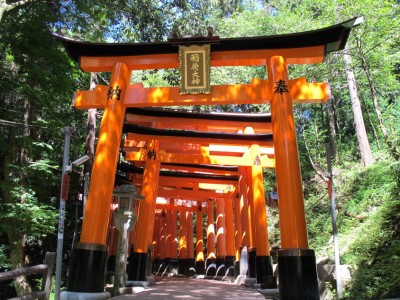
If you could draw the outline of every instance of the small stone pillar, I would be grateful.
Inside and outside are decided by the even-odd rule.
[[[116,295],[123,294],[123,290],[127,279],[126,270],[127,258],[129,243],[129,234],[136,222],[137,216],[135,212],[136,205],[138,200],[142,200],[145,198],[137,193],[135,186],[130,184],[125,184],[114,190],[113,195],[118,198],[118,209],[114,210],[114,215],[117,231],[118,229],[118,246],[117,250],[115,271],[114,278],[114,285],[113,294]]]

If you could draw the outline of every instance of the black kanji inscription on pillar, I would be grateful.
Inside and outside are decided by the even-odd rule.
[[[280,94],[284,93],[289,92],[288,88],[285,81],[284,80],[280,80],[276,82],[275,81],[276,85],[274,91],[274,93],[280,93]]]
[[[107,100],[113,99],[115,95],[116,97],[117,95],[117,100],[120,100],[121,90],[117,85],[114,90],[113,88],[112,90],[112,87],[110,86],[107,93]]]

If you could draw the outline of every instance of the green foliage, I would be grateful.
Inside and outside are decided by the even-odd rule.
[[[379,187],[374,189],[378,194],[384,198],[380,206],[371,211],[365,223],[360,226],[357,237],[350,245],[344,256],[344,261],[350,262],[354,269],[353,276],[347,293],[350,299],[378,299],[395,297],[400,295],[400,271],[398,267],[400,260],[400,236],[399,232],[400,216],[400,187],[392,185],[399,173],[392,169],[385,166],[382,168],[387,172],[373,172],[380,173],[384,177],[379,183],[379,177],[373,176],[369,177],[372,186]],[[392,176],[392,183],[384,181]],[[366,198],[367,204],[369,201],[369,194]],[[382,186],[386,186],[386,191]],[[370,205],[370,209],[375,207]]]
[[[394,297],[399,295],[399,279],[400,273],[396,263],[400,256],[400,237],[399,233],[400,213],[398,175],[398,163],[394,164],[387,160],[383,160],[363,170],[353,163],[347,163],[343,166],[334,170],[334,180],[338,213],[337,222],[342,264],[349,264],[352,268],[352,279],[346,291],[347,299],[377,299]],[[306,205],[308,229],[311,248],[315,249],[318,257],[327,257],[333,258],[333,244],[331,238],[332,231],[330,204],[326,196],[319,198],[324,195],[325,184],[320,180],[313,178],[306,186]]]
[[[10,192],[11,196],[15,199],[12,203],[6,203],[1,205],[0,222],[1,229],[6,230],[10,226],[18,226],[21,231],[26,233],[29,237],[36,238],[42,237],[47,234],[54,233],[55,226],[57,218],[57,212],[53,207],[39,202],[33,190],[24,188],[19,186],[14,186]],[[14,220],[11,223],[10,220]]]

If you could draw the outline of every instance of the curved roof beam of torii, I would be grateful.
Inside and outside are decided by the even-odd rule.
[[[189,142],[205,144],[239,145],[243,146],[255,144],[262,146],[272,146],[273,137],[272,133],[258,134],[237,134],[227,133],[205,132],[182,130],[167,130],[141,126],[133,124],[124,124],[123,128],[123,132],[128,134],[128,139],[143,140],[156,139],[160,141],[166,140],[170,142],[173,137],[174,141],[180,140],[183,142]]]
[[[125,123],[129,124],[133,124],[161,129],[172,129],[191,130],[211,132],[227,132],[236,133],[246,127],[252,127],[256,133],[261,133],[272,132],[271,117],[271,113],[234,113],[212,112],[196,112],[179,110],[150,108],[126,108]]]
[[[212,41],[211,48],[212,55],[211,66],[263,65],[265,64],[265,59],[274,55],[285,56],[288,64],[297,64],[318,63],[323,61],[327,53],[344,49],[346,43],[352,28],[362,22],[362,17],[357,17],[329,27],[305,32],[288,34],[240,38],[221,38],[218,42]],[[71,58],[80,64],[81,69],[87,72],[99,72],[110,71],[116,61],[124,61],[131,70],[138,69],[148,69],[177,68],[179,64],[176,44],[168,42],[144,43],[93,43],[78,41],[55,34],[52,35],[63,44]],[[210,43],[210,41],[204,41],[204,36],[197,40],[194,36],[189,42],[196,43]]]

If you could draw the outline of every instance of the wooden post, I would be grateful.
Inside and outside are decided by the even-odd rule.
[[[225,267],[221,268],[221,266],[225,266],[224,265],[226,253],[226,236],[225,213],[225,204],[224,199],[220,198],[216,198],[216,226],[217,234],[216,232],[217,244],[217,249],[216,266],[218,271],[217,276],[225,276]]]
[[[248,214],[248,203],[247,186],[247,182],[246,167],[240,167],[238,168],[239,172],[239,182],[240,210],[241,230],[241,234],[242,246],[246,246],[249,247],[250,245],[249,221]]]
[[[92,172],[91,184],[90,185],[81,234],[80,242],[73,251],[67,290],[74,292],[103,292],[104,288],[106,265],[108,252],[106,243],[108,231],[108,221],[114,185],[114,180],[117,164],[125,111],[124,99],[126,90],[130,82],[130,77],[131,73],[126,64],[122,63],[116,63],[113,67],[110,81],[109,92],[104,106],[104,110]],[[92,258],[94,254],[98,258],[94,261]]]
[[[232,199],[225,199],[224,202],[225,221],[226,237],[225,235],[226,243],[226,254],[224,263],[226,268],[228,271],[228,276],[234,276],[234,268],[235,254],[234,223],[233,212]]]
[[[316,270],[315,254],[313,250],[308,249],[308,244],[303,197],[302,183],[298,153],[297,142],[291,96],[287,85],[289,81],[285,59],[280,56],[272,56],[268,69],[270,88],[273,92],[271,102],[271,110],[275,153],[277,185],[279,200],[278,205],[279,209],[281,240],[282,249],[278,253],[280,299],[319,299],[318,281]]]
[[[209,200],[207,203],[207,250],[206,271],[206,275],[211,276],[215,276],[216,274],[216,269],[215,265],[216,261],[215,235],[214,216],[213,200]]]
[[[200,274],[204,274],[205,270],[204,252],[203,250],[204,246],[203,233],[203,221],[202,212],[197,210],[196,215],[196,273],[200,275]],[[201,210],[201,207],[198,208]]]
[[[136,240],[134,244],[134,250],[129,259],[128,276],[128,280],[137,281],[142,281],[146,280],[146,272],[149,246],[151,242],[154,225],[154,220],[158,183],[160,164],[158,152],[159,148],[159,144],[157,140],[151,140],[148,142],[147,155],[143,177],[143,184],[141,193],[146,199],[140,202],[138,220],[136,230]]]
[[[187,253],[187,240],[186,219],[186,211],[182,209],[179,213],[179,222],[180,226],[179,233],[180,238],[179,239],[179,269],[178,273],[181,274],[185,274],[186,272],[186,265]]]

